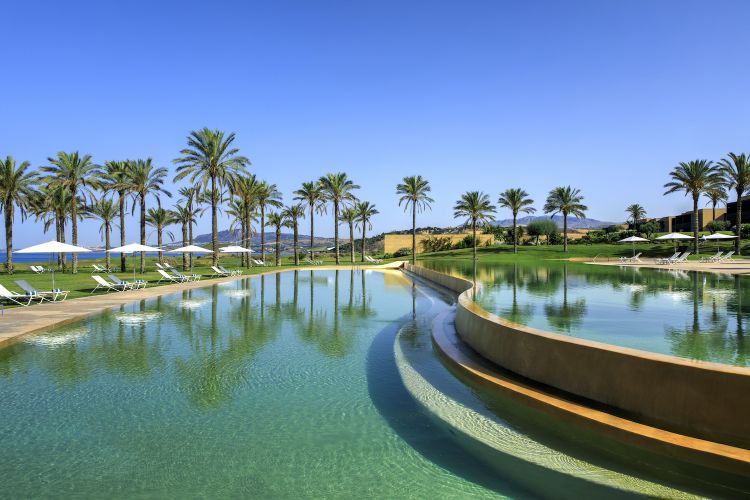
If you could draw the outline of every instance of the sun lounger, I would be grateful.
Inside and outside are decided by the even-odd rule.
[[[734,255],[735,251],[728,251],[727,254],[717,260],[716,262],[722,263],[726,263],[732,261],[732,256]]]
[[[309,265],[321,265],[322,263],[322,261],[320,260],[316,260],[308,258],[304,260],[304,262]]]
[[[39,295],[23,294],[19,294],[15,292],[9,290],[2,285],[0,285],[0,299],[2,299],[25,307],[26,306],[30,305],[33,300],[39,300],[40,304],[45,298]]]
[[[158,269],[157,271],[161,276],[157,283],[164,281],[168,281],[176,283],[183,283],[189,281],[188,277],[176,275],[171,275],[162,269]]]
[[[43,267],[44,266],[33,266],[34,265],[30,266],[30,268],[32,271],[38,274],[46,273],[47,272],[51,272],[51,270]]]
[[[623,263],[630,263],[641,262],[640,257],[643,253],[639,253],[631,257],[620,257],[620,262]]]
[[[92,264],[93,269],[94,267],[95,272],[102,273],[108,273],[113,272],[108,268],[104,266],[97,264]]]
[[[369,256],[365,256],[365,261],[372,264],[378,264],[382,263],[382,259],[377,259],[373,257]]]
[[[266,266],[266,264],[263,260],[257,259],[251,259],[251,260],[255,265],[260,266]]]
[[[181,278],[185,278],[187,282],[188,281],[197,281],[201,279],[202,275],[198,274],[194,274],[186,275],[178,271],[173,268],[172,273],[174,275]]]
[[[712,256],[704,257],[700,258],[700,262],[704,263],[705,262],[716,262],[720,260],[723,254],[722,250],[717,252],[717,253]]]
[[[29,295],[36,295],[40,296],[44,299],[55,301],[64,301],[69,293],[69,291],[65,291],[60,289],[54,289],[50,291],[38,291],[31,285],[25,280],[16,280],[15,283]]]
[[[228,273],[231,275],[238,275],[242,274],[242,269],[228,270],[222,266],[217,266],[219,270],[220,270],[223,272]]]
[[[136,289],[145,288],[147,282],[143,280],[136,280],[132,283],[128,281],[120,279],[120,278],[113,274],[108,274],[108,276],[113,283],[117,285],[121,285],[126,286],[130,289]]]
[[[232,274],[227,271],[223,271],[215,266],[211,266],[212,271],[215,273],[210,276],[213,277],[224,277],[229,276]]]
[[[659,258],[654,261],[658,264],[666,264],[672,261],[677,258],[681,255],[681,252],[675,252],[673,255],[667,258]]]
[[[99,289],[111,290],[116,291],[123,291],[131,288],[129,284],[121,284],[109,282],[100,276],[98,275],[92,275],[92,279],[97,283],[96,287],[89,293],[93,293]]]

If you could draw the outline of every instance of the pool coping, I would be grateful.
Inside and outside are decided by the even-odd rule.
[[[61,302],[49,302],[23,307],[16,307],[6,310],[0,318],[0,349],[29,336],[51,328],[80,320],[115,307],[182,291],[209,287],[214,285],[281,272],[317,270],[379,270],[398,269],[403,265],[402,260],[379,265],[321,265],[317,266],[269,267],[262,272],[250,274],[208,279],[184,283],[170,284],[135,290],[120,292],[108,292],[71,299]]]

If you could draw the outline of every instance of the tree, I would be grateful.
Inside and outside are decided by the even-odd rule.
[[[316,212],[321,215],[326,212],[326,197],[321,183],[316,181],[303,182],[302,187],[294,192],[295,200],[301,201],[307,205],[310,217],[310,259],[314,259],[314,254],[313,250],[314,244],[314,216]]]
[[[580,190],[569,186],[557,187],[549,192],[544,208],[545,213],[554,215],[561,212],[563,216],[563,232],[564,252],[567,252],[568,237],[567,232],[568,223],[567,222],[569,214],[579,218],[584,218],[587,208],[582,202],[584,197],[580,194]]]
[[[276,242],[275,247],[275,260],[276,266],[281,266],[280,251],[281,229],[284,224],[284,218],[280,213],[276,212],[272,212],[268,214],[266,223],[268,227],[274,227],[275,229]]]
[[[454,218],[466,218],[466,224],[471,225],[473,245],[473,257],[476,261],[477,255],[477,241],[476,232],[477,224],[485,224],[495,220],[496,207],[491,204],[489,196],[483,192],[475,191],[471,191],[463,194],[454,207]]]
[[[240,245],[247,247],[251,247],[251,241],[253,230],[252,224],[253,216],[258,206],[258,201],[257,196],[262,186],[254,174],[236,177],[232,185],[232,191],[242,202],[239,206],[242,212],[239,214],[241,231],[241,240]],[[250,267],[250,253],[243,253],[241,256],[243,265]]]
[[[402,183],[397,185],[396,194],[401,195],[399,199],[399,207],[403,204],[405,212],[411,205],[412,213],[412,264],[416,264],[416,214],[431,208],[431,203],[435,201],[429,195],[431,188],[429,182],[420,175],[403,177]]]
[[[319,179],[319,181],[323,188],[327,200],[333,204],[334,211],[334,220],[335,260],[336,264],[340,264],[339,245],[339,221],[341,217],[340,209],[342,204],[353,203],[356,199],[352,191],[360,187],[347,178],[347,174],[343,172],[338,173],[329,173]]]
[[[710,190],[705,194],[708,199],[707,206],[709,203],[712,207],[712,220],[716,222],[716,208],[718,204],[724,202],[725,204],[728,200],[728,196],[722,187],[718,187],[720,188]]]
[[[520,212],[531,214],[537,210],[530,206],[535,202],[529,196],[527,192],[520,188],[512,188],[506,190],[500,194],[498,201],[498,206],[511,210],[513,222],[513,251],[517,254],[517,245],[518,241],[517,230],[517,217]]]
[[[95,190],[100,188],[100,176],[99,167],[92,162],[91,156],[87,154],[82,156],[77,152],[68,153],[60,151],[57,156],[48,158],[50,165],[42,167],[42,171],[48,174],[45,181],[52,186],[58,186],[70,193],[71,240],[73,245],[78,245],[78,222],[79,218],[78,209],[79,194],[84,196],[84,207],[86,195],[93,203]],[[77,274],[78,262],[77,254],[73,253],[72,260],[72,272]]]
[[[634,229],[637,233],[638,229],[638,225],[639,221],[646,217],[646,211],[644,207],[636,203],[637,204],[632,204],[626,208],[626,212],[629,216],[633,223]]]
[[[741,236],[742,214],[742,196],[747,192],[750,187],[750,158],[743,153],[738,155],[734,153],[729,153],[727,158],[720,160],[719,165],[719,171],[721,178],[721,184],[728,190],[734,190],[737,196],[736,209],[736,230],[735,251],[737,255],[741,255]],[[719,186],[710,186],[703,191],[709,195],[716,190]]]
[[[127,207],[128,183],[128,171],[129,163],[126,161],[109,161],[105,163],[103,171],[101,173],[101,187],[105,193],[116,193],[118,198],[120,245],[123,246],[126,244],[126,237],[125,214]],[[125,253],[120,253],[120,271],[125,273],[127,260]]]
[[[34,215],[36,219],[43,221],[43,229],[45,233],[54,222],[55,229],[55,239],[60,242],[65,243],[65,225],[70,204],[70,195],[69,191],[58,186],[52,186],[48,185],[40,185],[38,190],[34,192],[30,202],[30,212]],[[58,253],[57,258],[57,269],[65,272],[66,268],[65,253]]]
[[[641,232],[645,234],[649,240],[653,235],[659,231],[659,224],[654,220],[643,223],[641,226]]]
[[[258,207],[260,208],[261,222],[261,260],[265,261],[265,230],[263,229],[266,225],[265,214],[266,207],[280,208],[283,206],[282,199],[282,195],[275,184],[270,184],[265,181],[261,181],[257,187],[256,196]]]
[[[546,236],[547,244],[550,244],[550,240],[556,235],[559,235],[559,230],[557,225],[554,221],[547,219],[541,219],[530,222],[526,227],[526,230],[529,236],[534,236],[536,239],[536,245],[539,245],[539,236]]]
[[[301,204],[294,204],[283,209],[282,214],[285,220],[285,226],[290,228],[293,230],[294,258],[294,264],[299,265],[298,231],[298,225],[299,219],[305,218],[305,207]]]
[[[175,214],[170,210],[165,209],[162,207],[148,209],[146,219],[147,224],[154,228],[157,232],[157,246],[161,249],[163,241],[163,233],[166,233],[170,237],[170,241],[174,241],[174,235],[165,228],[176,222]],[[163,263],[163,253],[159,251],[158,259],[160,264]]]
[[[140,210],[140,243],[146,245],[146,224],[147,220],[146,201],[149,195],[153,196],[156,200],[159,207],[161,206],[160,192],[171,198],[171,193],[163,188],[163,184],[168,172],[166,168],[162,167],[155,167],[150,157],[145,160],[129,160],[127,171],[127,190],[133,194],[134,200],[132,211],[134,214],[136,206],[136,200]],[[140,273],[145,272],[145,254],[141,251],[140,266]]]
[[[0,159],[0,209],[4,214],[5,235],[6,243],[6,267],[9,274],[13,274],[13,226],[16,206],[20,210],[22,219],[25,219],[27,211],[31,206],[32,196],[35,190],[38,179],[37,174],[29,169],[31,165],[28,161],[24,161],[17,165],[15,159],[11,156],[7,156],[5,160]]]
[[[353,265],[355,261],[354,254],[354,225],[357,220],[357,210],[353,207],[345,207],[341,212],[340,217],[340,221],[347,224],[349,228],[350,252],[350,260]]]
[[[184,218],[187,222],[187,243],[184,243],[184,246],[193,244],[193,226],[198,223],[196,218],[204,211],[198,208],[199,201],[197,189],[193,186],[186,187],[183,187],[178,190],[178,194],[182,197],[178,201],[178,205],[185,210]],[[188,254],[188,267],[192,270],[193,263],[192,258],[192,254]],[[180,215],[181,219],[184,216]]]
[[[106,198],[101,198],[87,209],[87,213],[91,216],[100,220],[101,224],[99,231],[104,240],[105,246],[105,263],[108,270],[111,265],[111,258],[109,250],[111,248],[110,239],[111,232],[114,220],[118,217],[119,211],[113,200]]]
[[[192,208],[178,203],[175,207],[174,214],[174,222],[181,225],[182,235],[182,246],[186,246],[190,244],[190,228],[196,223],[195,214]],[[188,253],[183,253],[182,260],[182,271],[188,271],[188,264],[192,267],[192,262],[188,263]]]
[[[698,204],[700,196],[720,185],[722,181],[722,176],[712,162],[707,160],[695,160],[688,162],[682,162],[670,172],[671,181],[665,184],[663,188],[667,188],[664,195],[685,190],[685,196],[691,195],[693,203],[693,214],[694,252],[698,254],[698,234],[699,230],[698,215]]]
[[[365,263],[366,237],[366,229],[372,229],[371,218],[380,212],[375,207],[375,205],[367,201],[361,201],[356,204],[354,208],[356,213],[356,220],[357,226],[361,227],[362,233],[361,262]]]
[[[227,135],[222,131],[204,128],[197,131],[192,131],[187,138],[187,147],[179,152],[182,156],[174,160],[178,167],[174,183],[188,177],[190,183],[196,186],[199,192],[208,190],[210,197],[212,228],[212,262],[214,266],[218,265],[219,250],[218,245],[218,206],[220,202],[219,195],[222,186],[230,184],[233,178],[244,173],[246,166],[250,164],[249,160],[243,156],[239,155],[239,149],[232,146],[235,139],[234,131]]]

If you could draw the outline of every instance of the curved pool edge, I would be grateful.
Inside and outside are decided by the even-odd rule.
[[[108,310],[115,307],[188,290],[203,288],[255,277],[283,272],[318,270],[324,271],[335,270],[392,270],[401,268],[404,263],[401,260],[380,265],[298,266],[283,268],[270,267],[262,272],[218,278],[213,278],[192,282],[162,285],[144,289],[119,292],[113,292],[70,299],[63,302],[52,302],[25,307],[16,307],[5,311],[0,318],[0,349],[22,340],[26,337],[54,327],[62,326]]]
[[[713,443],[719,446],[727,445],[750,453],[750,397],[750,368],[695,361],[546,332],[511,322],[487,311],[470,298],[475,285],[468,280],[405,263],[403,269],[442,287],[451,290],[458,295],[455,324],[456,331],[462,340],[483,357],[501,367],[531,380],[615,409],[627,420]],[[575,368],[571,369],[571,360],[575,360]]]

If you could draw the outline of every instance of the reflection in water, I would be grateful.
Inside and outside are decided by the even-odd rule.
[[[567,262],[543,261],[532,263],[484,264],[468,261],[441,261],[423,261],[426,267],[475,280],[478,284],[475,300],[486,309],[514,322],[546,330],[617,345],[700,360],[747,366],[750,348],[744,337],[744,324],[750,316],[750,306],[742,301],[750,284],[746,277],[668,270],[641,269],[629,267],[598,266]]]

